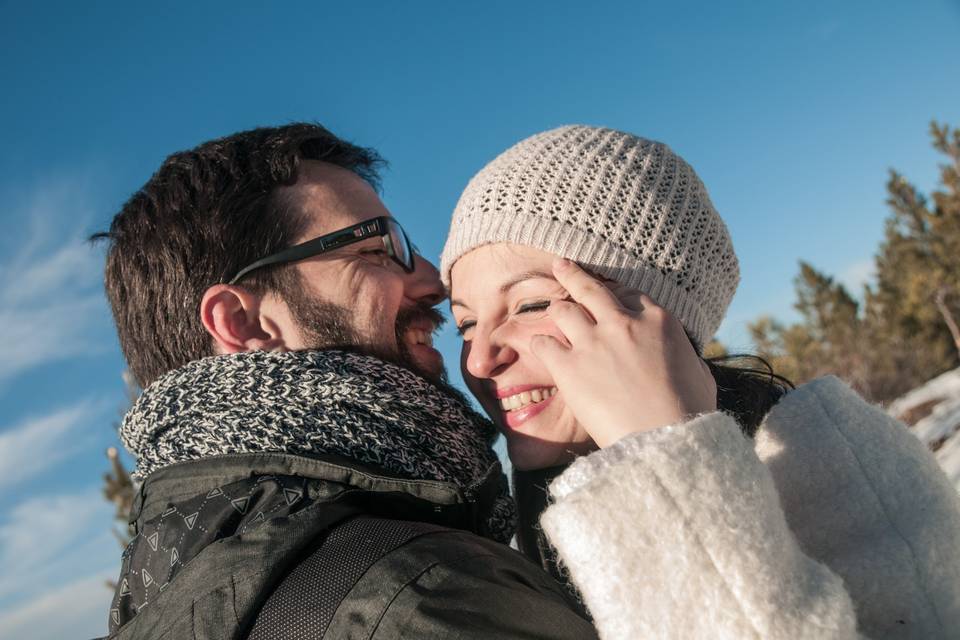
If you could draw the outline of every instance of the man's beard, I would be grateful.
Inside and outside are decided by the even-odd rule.
[[[465,407],[473,406],[465,394],[449,383],[446,370],[442,365],[439,372],[433,372],[425,369],[412,357],[403,338],[404,334],[411,324],[418,320],[429,319],[438,329],[447,321],[440,312],[427,305],[420,304],[398,311],[395,328],[396,351],[390,351],[380,346],[373,345],[360,333],[352,322],[350,309],[323,300],[310,298],[301,287],[289,292],[284,298],[296,322],[309,349],[326,350],[341,350],[371,356],[407,369],[432,383],[437,389]]]
[[[341,350],[373,356],[405,368],[434,383],[447,384],[447,372],[442,366],[439,372],[430,371],[421,366],[411,354],[404,338],[407,329],[416,321],[427,320],[439,329],[446,320],[439,311],[427,305],[419,304],[399,311],[395,323],[395,351],[373,343],[360,332],[351,320],[351,310],[327,301],[311,298],[301,287],[283,296],[308,348],[312,349]]]

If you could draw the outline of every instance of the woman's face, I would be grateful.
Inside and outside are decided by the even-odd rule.
[[[530,338],[540,333],[566,341],[545,311],[551,302],[567,298],[567,293],[553,277],[551,265],[555,255],[537,249],[507,244],[493,244],[477,248],[460,258],[451,270],[451,308],[462,338],[461,369],[468,387],[505,436],[511,461],[516,468],[526,470],[559,465],[596,448],[584,429],[575,420],[546,369],[530,350]]]

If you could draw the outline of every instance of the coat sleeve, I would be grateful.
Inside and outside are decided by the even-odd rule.
[[[788,395],[771,415],[757,445],[767,467],[731,417],[721,413],[703,415],[685,424],[631,436],[606,449],[578,460],[550,487],[554,502],[540,520],[583,596],[602,638],[855,638],[859,637],[946,638],[956,629],[956,539],[957,497],[926,451],[898,424],[832,379]],[[904,508],[915,529],[912,545],[931,544],[930,560],[903,551],[895,560],[877,555],[902,534],[903,523],[879,506],[863,509],[864,496],[880,492],[914,496],[919,505],[889,504],[887,508]],[[871,446],[870,467],[885,480],[864,477],[862,462],[833,456],[842,434],[852,428],[860,437],[849,445]],[[894,602],[903,587],[922,602],[889,609],[868,604],[882,591],[884,603]],[[809,393],[842,412],[829,416],[809,412]],[[844,397],[824,400],[818,387],[824,384]]]
[[[803,385],[772,410],[757,438],[756,450],[770,471],[778,489],[789,526],[807,554],[830,567],[843,578],[857,610],[862,632],[877,638],[943,638],[960,636],[960,496],[924,445],[899,422],[875,406],[871,406],[836,377],[828,377]]]
[[[554,503],[545,512],[540,522],[580,591],[602,639],[625,640],[634,638],[839,639],[858,638],[854,607],[839,575],[804,554],[788,527],[773,480],[732,417],[718,412],[701,416],[688,423],[631,436],[606,449],[578,460],[550,486]]]

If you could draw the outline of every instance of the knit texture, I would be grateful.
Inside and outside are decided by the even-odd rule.
[[[483,168],[469,183],[456,206],[441,260],[441,278],[449,288],[452,266],[462,255],[485,244],[508,243],[533,247],[574,260],[596,274],[645,293],[677,317],[701,348],[715,335],[739,282],[739,266],[728,231],[711,202],[704,186],[692,168],[664,144],[615,130],[577,125],[541,132],[516,144]]]
[[[372,357],[336,351],[255,352],[210,357],[190,363],[159,378],[147,388],[124,419],[119,434],[124,445],[138,461],[134,476],[138,479],[170,464],[227,454],[259,452],[280,452],[309,455],[332,454],[408,479],[441,481],[457,485],[468,499],[475,497],[490,467],[498,461],[491,446],[497,434],[492,424],[462,402],[455,391],[442,389],[410,371]],[[487,522],[487,534],[498,541],[508,541],[515,527],[515,506],[502,482],[502,491]]]

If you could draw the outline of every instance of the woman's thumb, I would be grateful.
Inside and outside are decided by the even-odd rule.
[[[553,371],[560,367],[562,359],[566,355],[568,348],[555,338],[547,335],[538,334],[533,336],[530,343],[531,353],[537,358],[546,366],[548,370]]]

